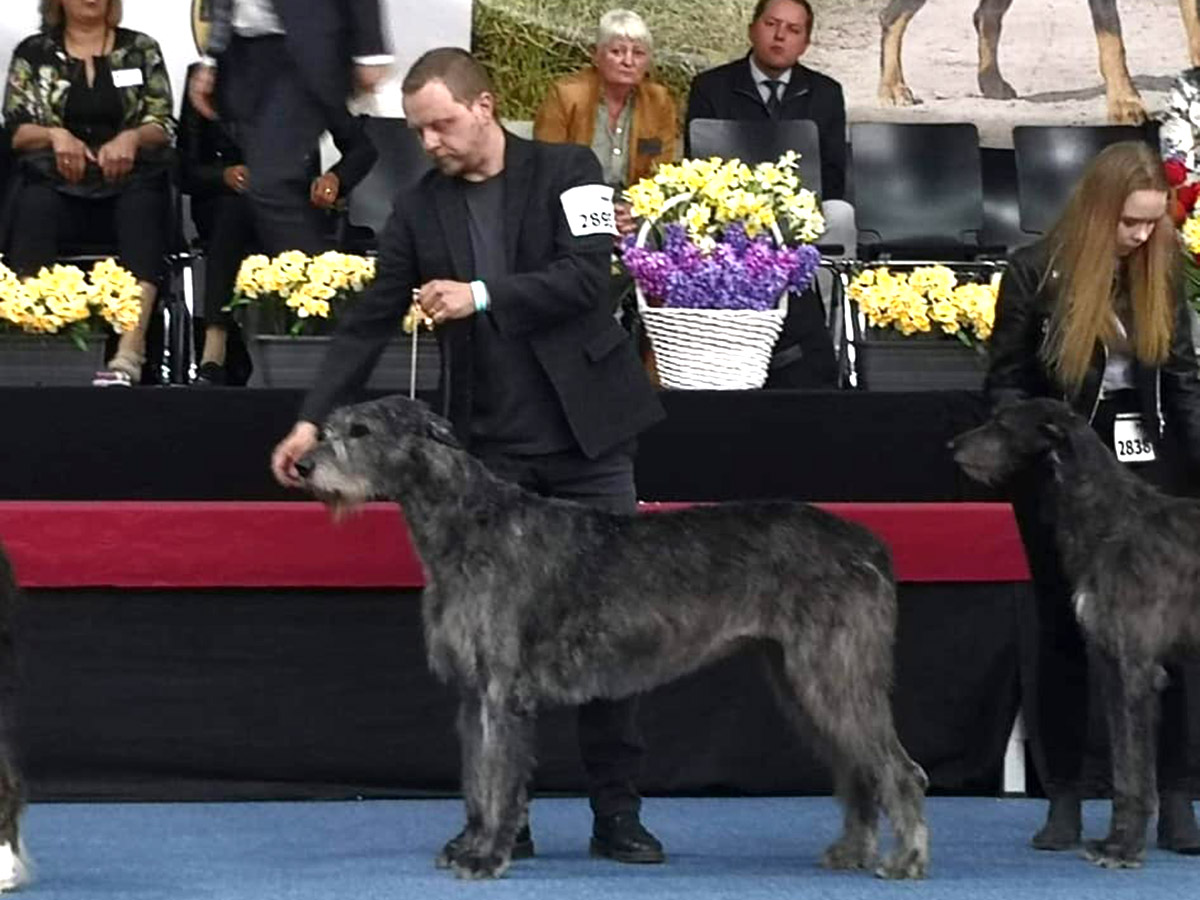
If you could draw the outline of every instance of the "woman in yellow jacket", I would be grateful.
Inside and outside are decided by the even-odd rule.
[[[652,57],[652,37],[641,16],[631,11],[618,9],[605,13],[600,20],[592,65],[555,82],[535,115],[534,138],[548,142],[573,143],[591,147],[600,160],[606,182],[619,190],[652,173],[660,162],[674,160],[679,137],[677,108],[666,86],[646,78]],[[624,233],[633,228],[626,206],[617,203],[618,228]]]

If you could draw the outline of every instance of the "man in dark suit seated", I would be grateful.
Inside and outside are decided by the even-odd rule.
[[[748,30],[751,49],[746,56],[696,75],[690,87],[685,124],[685,155],[691,156],[689,128],[692,119],[762,120],[809,119],[817,125],[821,152],[822,208],[827,220],[826,240],[846,244],[854,242],[853,213],[845,202],[846,144],[845,104],[842,89],[837,81],[798,63],[810,43],[814,15],[808,0],[758,0]],[[767,387],[833,387],[837,380],[836,360],[825,324],[825,313],[817,292],[811,290],[799,297],[793,297],[768,378]]]
[[[341,323],[296,425],[275,449],[271,467],[281,484],[300,486],[295,463],[317,443],[318,427],[337,403],[361,387],[414,297],[434,324],[448,368],[447,398],[450,417],[463,443],[500,476],[536,492],[635,515],[633,455],[637,435],[663,415],[627,332],[615,321],[608,288],[614,222],[611,187],[605,185],[598,160],[589,147],[526,141],[504,131],[496,117],[494,93],[485,70],[463,49],[443,48],[427,52],[412,66],[403,83],[405,115],[436,167],[400,194],[379,243],[377,279]],[[640,798],[633,783],[643,751],[635,721],[636,701],[594,701],[580,708],[579,736],[594,817],[592,851],[623,862],[662,862],[662,845],[639,823]],[[530,857],[534,849],[528,828],[520,830],[512,857]]]

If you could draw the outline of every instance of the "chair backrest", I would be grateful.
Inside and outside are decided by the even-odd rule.
[[[378,237],[391,212],[396,194],[402,189],[419,179],[431,165],[421,146],[418,136],[406,126],[406,119],[371,117],[366,120],[365,130],[378,151],[377,161],[368,173],[348,196],[348,218],[351,225],[370,228]]]
[[[1044,234],[1063,210],[1075,184],[1094,156],[1110,144],[1128,140],[1148,140],[1148,131],[1136,126],[1105,125],[1093,126],[1030,126],[1014,126],[1013,137],[1017,174],[1021,229],[1032,234]]]
[[[980,244],[1005,254],[1036,239],[1021,229],[1014,153],[1011,148],[980,148],[983,191],[983,226],[980,238]]]
[[[850,126],[854,183],[853,201],[858,225],[860,254],[899,253],[926,258],[955,258],[970,256],[978,241],[983,222],[982,178],[977,128],[972,124],[855,123]]]
[[[724,158],[737,158],[749,164],[775,160],[787,150],[793,150],[800,154],[799,171],[802,185],[820,195],[821,191],[821,160],[819,134],[816,123],[810,120],[754,120],[750,121],[707,119],[694,119],[688,124],[690,155],[698,159],[716,156]]]

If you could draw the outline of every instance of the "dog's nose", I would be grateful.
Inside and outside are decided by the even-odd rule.
[[[300,459],[295,463],[295,467],[301,478],[307,479],[313,470],[314,464],[310,457],[306,456]]]

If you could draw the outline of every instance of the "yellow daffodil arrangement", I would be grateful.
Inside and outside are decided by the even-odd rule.
[[[39,335],[67,334],[82,350],[89,335],[99,332],[103,322],[119,333],[136,327],[140,315],[141,289],[135,276],[111,259],[96,262],[88,274],[74,265],[56,265],[42,268],[36,276],[22,279],[0,262],[0,330]]]
[[[282,315],[287,334],[299,334],[315,323],[325,323],[335,319],[338,308],[349,302],[375,279],[375,259],[368,257],[331,251],[312,256],[299,251],[287,251],[273,258],[262,255],[253,255],[242,261],[235,283],[234,296],[227,309],[235,309],[255,304]]]
[[[939,335],[956,338],[968,346],[977,346],[989,339],[993,328],[996,300],[1001,272],[994,272],[986,283],[960,282],[958,275],[945,265],[915,267],[908,271],[895,271],[885,266],[864,269],[851,280],[846,292],[856,303],[871,328],[906,336]]]

